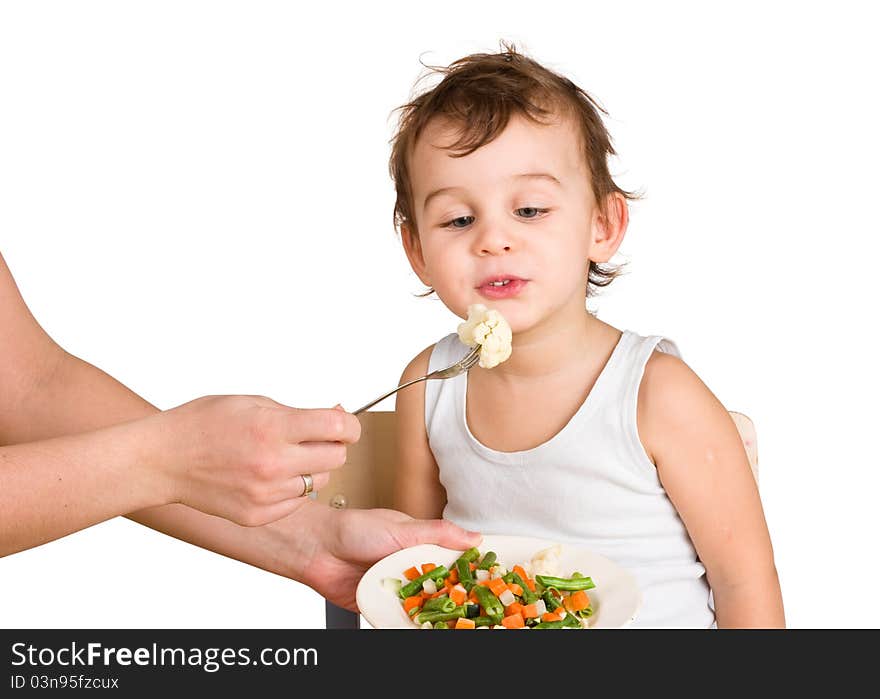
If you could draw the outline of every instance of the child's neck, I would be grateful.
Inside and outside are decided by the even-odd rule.
[[[564,373],[571,367],[582,365],[591,348],[599,349],[608,342],[609,333],[618,333],[615,329],[591,315],[586,309],[579,310],[543,323],[513,337],[513,350],[509,359],[491,371],[499,377],[512,380],[541,379]]]

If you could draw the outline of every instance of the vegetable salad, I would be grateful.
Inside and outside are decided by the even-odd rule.
[[[489,551],[482,555],[476,547],[465,551],[449,567],[428,563],[403,571],[406,581],[388,578],[388,583],[394,587],[404,609],[415,624],[424,629],[518,629],[587,628],[594,609],[587,590],[596,587],[591,578],[574,571],[569,578],[547,573],[556,572],[551,565],[559,547],[535,555],[530,563],[514,566],[509,570],[499,563],[495,552]]]

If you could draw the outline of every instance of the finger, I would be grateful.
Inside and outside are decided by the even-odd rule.
[[[306,496],[306,483],[303,474],[298,474],[280,483],[271,491],[271,495],[267,495],[267,500],[274,505],[281,502]],[[311,492],[317,492],[323,488],[329,483],[330,477],[329,473],[307,473],[312,479],[312,488]]]
[[[328,485],[330,478],[330,473],[324,473],[308,474],[312,476],[312,491],[317,492]],[[298,478],[301,482],[300,497],[306,495],[305,490],[305,482],[302,477]]]
[[[288,422],[287,437],[290,442],[308,442],[337,441],[347,443],[354,443],[360,438],[360,424],[356,417],[344,411],[335,409],[291,409],[287,418]]]
[[[344,444],[333,442],[309,442],[293,445],[288,449],[291,464],[295,466],[295,471],[300,473],[305,472],[312,473],[333,470],[342,466],[346,462],[347,452]]]
[[[281,501],[305,496],[305,481],[301,473],[288,479],[281,484],[273,493],[275,499]],[[329,483],[330,477],[329,473],[324,472],[320,473],[308,473],[312,479],[312,491],[316,492],[325,487]]]

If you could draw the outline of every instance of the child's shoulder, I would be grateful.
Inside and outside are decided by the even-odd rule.
[[[427,374],[431,365],[432,357],[437,362],[445,366],[451,365],[470,349],[460,342],[456,333],[452,333],[425,348],[408,363],[401,377],[401,382],[411,380]]]
[[[726,434],[736,434],[729,414],[721,402],[688,364],[676,354],[654,350],[647,361],[638,393],[638,428],[648,451],[654,455],[665,448],[675,449],[682,440],[692,442],[714,439],[713,435]]]
[[[639,409],[647,414],[673,417],[677,415],[684,416],[705,407],[705,401],[715,398],[706,385],[687,363],[676,353],[654,349],[647,360],[639,389]]]
[[[401,383],[417,378],[427,373],[427,368],[429,366],[431,355],[436,345],[436,343],[430,345],[417,354],[406,366],[401,377]]]

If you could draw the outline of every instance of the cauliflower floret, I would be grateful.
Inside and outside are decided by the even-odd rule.
[[[510,326],[500,313],[481,304],[473,304],[468,307],[468,319],[459,325],[457,330],[460,340],[470,348],[480,344],[480,366],[488,370],[508,359],[512,351],[512,332]]]
[[[560,559],[562,548],[558,544],[538,552],[532,558],[530,567],[532,576],[539,575],[545,575],[557,577],[564,577],[560,565]]]

